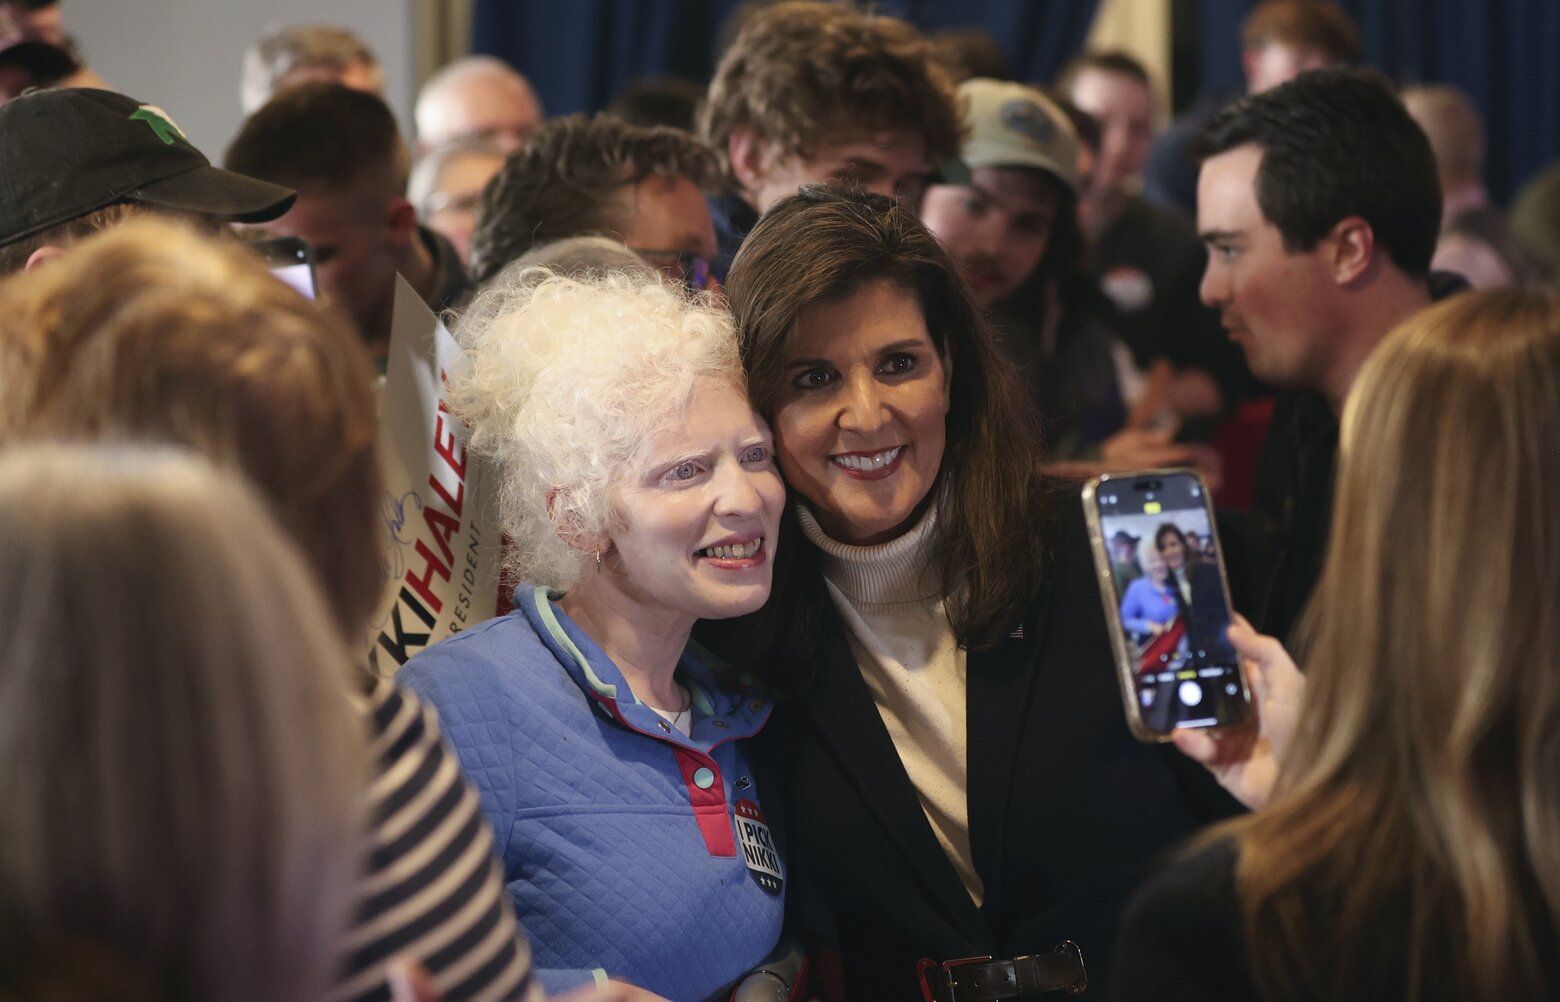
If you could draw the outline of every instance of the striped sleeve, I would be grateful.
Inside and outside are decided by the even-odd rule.
[[[348,939],[347,972],[331,996],[339,1002],[389,1002],[385,963],[396,958],[416,958],[426,967],[448,1002],[540,1002],[542,994],[532,977],[529,949],[515,919],[496,858],[492,834],[479,809],[478,800],[440,734],[435,714],[409,693],[387,680],[379,680],[367,698],[378,771],[371,790],[372,828],[369,864],[360,885],[357,917]]]

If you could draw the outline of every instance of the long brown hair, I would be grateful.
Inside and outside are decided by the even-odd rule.
[[[0,456],[0,676],[0,984],[30,998],[87,997],[61,990],[60,981],[84,990],[97,978],[62,967],[66,954],[83,963],[119,962],[133,986],[97,997],[145,999],[153,985],[167,1002],[323,999],[339,972],[363,850],[363,792],[372,765],[361,715],[352,702],[348,653],[299,552],[238,475],[220,475],[198,457],[175,451],[48,444],[6,449]]]
[[[344,633],[356,641],[385,589],[378,510],[382,493],[371,368],[360,343],[340,317],[306,300],[269,274],[261,259],[231,242],[217,242],[166,220],[131,221],[83,241],[58,260],[0,284],[0,445],[32,438],[159,440],[183,445],[249,476],[313,565]]]
[[[1340,475],[1329,555],[1302,635],[1309,690],[1276,799],[1268,809],[1239,823],[1237,885],[1254,971],[1265,999],[1537,999],[1559,990],[1560,838],[1560,485],[1560,299],[1491,291],[1460,296],[1414,316],[1384,340],[1363,369],[1344,412]]]
[[[886,197],[824,186],[809,186],[772,207],[746,239],[728,276],[726,289],[736,320],[750,395],[755,409],[771,421],[784,378],[785,350],[799,314],[810,304],[842,300],[871,282],[888,279],[918,296],[933,343],[951,362],[946,448],[936,490],[943,490],[929,561],[948,591],[945,610],[961,645],[971,649],[993,645],[1010,630],[1038,589],[1044,558],[1042,541],[1046,484],[1040,473],[1039,434],[1011,363],[1002,355],[947,253],[912,213]],[[745,629],[754,631],[743,643],[776,669],[809,664],[828,609],[816,553],[788,510],[782,525],[771,601]]]

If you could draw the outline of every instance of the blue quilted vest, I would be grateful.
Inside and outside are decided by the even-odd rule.
[[[774,853],[742,739],[759,732],[770,714],[769,702],[724,687],[700,658],[685,651],[676,675],[693,696],[692,735],[685,737],[634,696],[614,663],[552,602],[544,588],[523,584],[516,592],[515,611],[462,632],[410,659],[397,680],[437,709],[462,766],[478,789],[483,811],[495,831],[507,887],[530,940],[538,975],[550,994],[608,977],[628,981],[675,1001],[715,996],[764,959],[780,937],[785,869]]]

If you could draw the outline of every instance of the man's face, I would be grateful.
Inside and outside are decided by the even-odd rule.
[[[1243,56],[1249,94],[1257,94],[1290,81],[1304,72],[1334,65],[1333,61],[1322,51],[1313,47],[1282,42],[1269,42],[1254,50],[1248,50]]]
[[[16,39],[41,42],[62,47],[67,44],[67,36],[63,23],[60,3],[31,10],[25,4],[10,2],[0,2],[0,40]],[[6,21],[12,33],[8,34]]]
[[[758,165],[751,178],[742,180],[749,202],[760,214],[782,199],[796,193],[802,184],[836,182],[854,183],[871,192],[913,203],[921,192],[928,169],[924,140],[919,133],[907,130],[890,130],[870,136],[819,145],[807,154],[793,157],[778,157],[769,151],[756,151]]]
[[[1140,81],[1123,73],[1091,68],[1082,71],[1073,81],[1069,95],[1074,104],[1098,121],[1101,129],[1101,145],[1094,178],[1094,189],[1101,197],[1117,199],[1128,192],[1130,181],[1141,173],[1153,138],[1154,98],[1150,89]]]
[[[463,262],[469,261],[471,236],[476,224],[476,211],[486,184],[502,167],[504,158],[496,154],[469,152],[452,157],[444,166],[438,177],[437,188],[428,198],[423,210],[426,214],[425,223],[432,229],[449,239]]]
[[[350,315],[365,340],[372,344],[387,342],[399,251],[386,201],[366,195],[344,196],[338,193],[301,192],[292,208],[280,218],[262,226],[272,236],[297,236],[311,245],[315,254],[316,272],[322,297],[334,302]]]
[[[1220,311],[1222,323],[1233,340],[1242,348],[1253,374],[1279,387],[1322,390],[1337,330],[1331,307],[1340,291],[1325,260],[1329,241],[1323,240],[1312,251],[1290,252],[1285,249],[1281,232],[1263,214],[1256,198],[1256,180],[1264,152],[1258,145],[1246,144],[1208,158],[1202,165],[1198,187],[1197,226],[1210,254],[1200,290],[1203,303]]]
[[[970,286],[977,303],[984,308],[1011,296],[1030,278],[1044,257],[1060,208],[1055,184],[1034,169],[1009,167],[986,167],[973,169],[969,185],[935,185],[928,189],[921,210],[922,220],[947,251]]]
[[[653,176],[632,186],[627,195],[631,219],[621,234],[625,244],[672,279],[683,280],[689,277],[679,273],[680,263],[692,255],[708,261],[717,253],[716,238],[708,205],[700,190],[686,178]],[[694,284],[707,285],[707,280]]]
[[[525,137],[541,126],[542,112],[533,96],[513,80],[496,76],[473,74],[451,86],[428,115],[419,118],[420,142],[430,147],[461,139],[486,139],[506,154],[518,149]]]

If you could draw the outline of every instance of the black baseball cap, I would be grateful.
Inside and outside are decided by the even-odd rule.
[[[266,222],[286,212],[297,196],[292,190],[212,166],[161,109],[111,91],[77,88],[32,92],[0,105],[0,247],[113,204],[134,203],[241,222]]]

